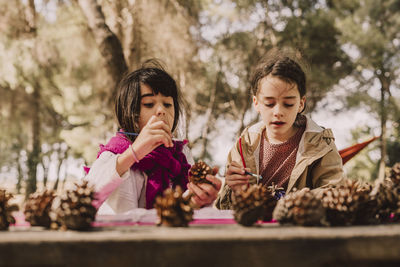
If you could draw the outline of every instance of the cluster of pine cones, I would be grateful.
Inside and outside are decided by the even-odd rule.
[[[266,188],[260,185],[252,185],[238,192],[234,192],[232,198],[232,202],[235,220],[240,224],[250,226],[259,220],[267,221],[271,220],[271,212],[273,219],[282,224],[289,224],[307,226],[336,226],[359,225],[376,224],[394,222],[400,222],[400,163],[396,163],[392,168],[389,175],[384,181],[378,182],[373,186],[367,183],[351,180],[346,180],[344,184],[334,187],[312,191],[307,188],[289,193],[284,197],[280,197],[282,194],[282,190],[273,186]]]
[[[285,197],[279,200],[273,213],[273,218],[282,224],[290,224],[308,226],[318,225],[329,226],[338,226],[357,225],[376,224],[394,222],[400,222],[400,163],[396,163],[391,170],[390,175],[383,181],[378,182],[373,186],[369,184],[351,180],[347,180],[345,184],[335,187],[329,187],[318,194],[306,188],[299,191],[292,192]]]
[[[97,210],[92,204],[92,202],[95,198],[95,193],[93,188],[89,186],[87,181],[84,181],[80,184],[75,184],[76,188],[73,190],[66,191],[64,195],[56,198],[54,191],[48,190],[40,193],[38,192],[31,194],[25,204],[24,210],[25,220],[29,222],[33,226],[42,226],[47,228],[64,230],[68,229],[77,230],[86,230],[90,228],[93,221],[94,221]]]

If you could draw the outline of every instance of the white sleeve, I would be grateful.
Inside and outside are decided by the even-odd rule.
[[[120,176],[116,170],[116,162],[119,155],[106,151],[105,150],[93,164],[88,174],[85,178],[87,180],[94,185],[97,199],[93,204],[99,209],[98,214],[114,214],[123,213],[133,209],[138,208],[138,204],[141,193],[144,191],[143,189],[145,182],[145,176],[139,171],[134,171],[130,169]]]
[[[106,151],[100,155],[100,156],[92,165],[89,172],[85,178],[88,181],[95,187],[96,192],[98,191],[113,180],[118,180],[123,181],[123,179],[127,179],[129,175],[128,171],[121,176],[117,173],[116,168],[116,162],[119,155]]]
[[[194,160],[190,149],[187,145],[184,145],[182,151],[186,157],[187,161],[190,165],[193,165],[194,164]]]

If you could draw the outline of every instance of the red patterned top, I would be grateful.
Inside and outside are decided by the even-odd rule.
[[[272,184],[272,182],[280,187],[283,187],[286,191],[289,179],[289,178],[294,167],[296,160],[296,156],[301,138],[305,130],[305,126],[302,126],[293,136],[289,138],[286,142],[278,144],[273,144],[269,143],[265,137],[265,131],[263,132],[260,145],[260,155],[259,159],[260,173],[263,178],[263,184],[266,184],[268,186]]]

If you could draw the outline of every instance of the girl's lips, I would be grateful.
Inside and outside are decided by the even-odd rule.
[[[276,127],[280,127],[284,125],[285,123],[286,122],[279,121],[275,121],[270,123],[272,124],[272,125]]]

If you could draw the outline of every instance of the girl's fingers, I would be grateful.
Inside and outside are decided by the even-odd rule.
[[[217,190],[219,190],[222,184],[221,180],[217,178],[216,177],[211,175],[207,175],[206,178],[208,180],[212,183],[214,188]]]
[[[155,122],[156,122],[157,118],[154,114],[153,117],[152,115],[146,124],[146,126],[148,126]]]
[[[207,198],[203,200],[205,200],[209,202],[212,202],[216,197],[218,193],[218,191],[213,185],[205,183],[202,184],[199,184],[199,186],[205,193],[207,197]]]
[[[163,121],[157,121],[149,125],[149,128],[152,129],[161,129],[163,130],[170,135],[171,135],[171,132],[169,127],[168,124]]]
[[[159,124],[150,126],[148,130],[150,134],[155,135],[165,135],[165,136],[168,140],[168,144],[165,144],[167,148],[168,147],[173,147],[172,136],[168,128],[168,125],[164,122],[160,121],[155,123]]]
[[[208,198],[208,195],[206,191],[202,190],[199,186],[192,183],[189,183],[188,186],[194,195],[199,199],[204,201],[205,200]]]
[[[172,147],[173,145],[172,138],[164,131],[160,129],[153,129],[149,131],[149,134],[158,141],[162,141],[163,144],[167,147]]]
[[[170,147],[171,145],[167,138],[164,137],[164,136],[158,135],[160,136],[155,136],[156,140],[152,149],[153,150],[157,147],[161,145],[164,145],[166,147]]]
[[[162,129],[149,129],[149,134],[152,135],[162,135],[171,140],[172,141],[171,135],[166,132]]]
[[[220,168],[216,166],[212,168],[212,175],[214,175],[214,176],[218,173],[219,169]]]
[[[239,163],[235,161],[233,161],[229,163],[229,166],[232,166],[242,168],[242,165]]]
[[[247,175],[245,176],[239,174],[236,174],[232,175],[226,176],[226,180],[228,181],[232,181],[239,180],[248,181],[250,178],[251,177]]]
[[[231,182],[227,184],[231,187],[231,188],[245,185],[249,184],[247,182],[235,181],[236,182]]]
[[[230,166],[227,171],[226,174],[226,175],[230,175],[237,174],[243,175],[245,174],[244,170],[240,167],[236,167]]]

